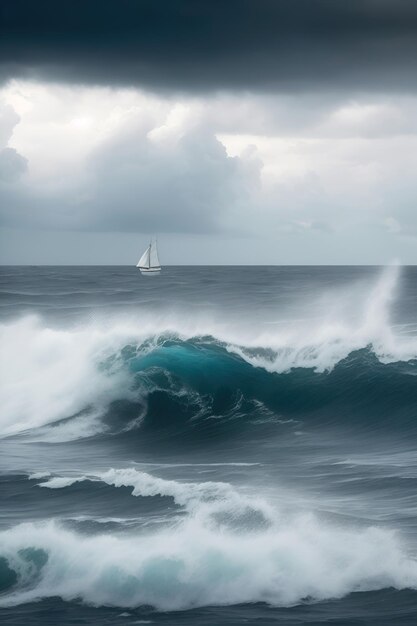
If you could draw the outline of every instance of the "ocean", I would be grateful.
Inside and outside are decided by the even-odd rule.
[[[133,267],[2,267],[0,284],[1,400],[0,427],[0,622],[5,625],[217,625],[253,624],[367,626],[417,624],[417,267],[392,267],[164,267],[160,277],[145,278]]]

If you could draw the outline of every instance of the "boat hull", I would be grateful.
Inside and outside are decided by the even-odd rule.
[[[140,273],[144,276],[159,276],[161,272],[161,268],[157,268],[159,269],[140,269]]]

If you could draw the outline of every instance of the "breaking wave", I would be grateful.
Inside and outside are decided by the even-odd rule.
[[[332,404],[343,398],[344,404],[358,409],[366,403],[382,410],[394,401],[399,407],[406,405],[413,391],[417,369],[417,337],[393,328],[389,321],[390,304],[394,297],[398,274],[398,267],[389,267],[382,275],[372,291],[365,299],[360,314],[351,322],[330,310],[319,322],[289,323],[273,330],[257,329],[255,320],[251,329],[200,320],[187,320],[171,317],[91,323],[64,329],[47,326],[39,317],[30,316],[0,326],[2,372],[0,437],[31,431],[38,437],[53,441],[71,440],[103,433],[120,433],[126,430],[151,428],[212,418],[231,419],[291,419],[297,413]]]
[[[160,610],[179,610],[202,606],[257,602],[265,602],[277,606],[289,606],[305,601],[339,598],[353,591],[368,591],[391,587],[398,589],[417,588],[417,562],[408,556],[395,533],[378,528],[346,529],[331,525],[310,514],[284,514],[260,499],[241,494],[228,483],[185,483],[163,479],[130,468],[71,478],[79,481],[92,480],[103,481],[115,487],[130,485],[136,497],[169,496],[186,509],[186,516],[161,529],[143,534],[85,536],[67,529],[55,521],[21,524],[0,533],[0,586],[7,595],[0,595],[0,606],[11,606],[25,602],[58,596],[66,600],[80,600],[88,604],[127,607],[149,605]],[[44,477],[40,487],[63,488],[70,485],[69,476]],[[254,524],[253,511],[262,512]]]
[[[220,518],[224,521],[229,516],[236,525],[238,515],[247,522],[255,520],[263,525],[269,525],[273,519],[272,509],[261,498],[247,497],[240,493],[229,484],[224,482],[182,482],[160,478],[134,468],[118,469],[112,468],[106,472],[77,476],[53,476],[38,484],[40,488],[59,489],[69,487],[78,482],[101,482],[116,488],[123,487],[132,488],[132,495],[138,497],[152,497],[159,496],[172,498],[176,504],[182,507],[188,512],[201,519],[214,521]],[[34,479],[32,474],[29,479]]]

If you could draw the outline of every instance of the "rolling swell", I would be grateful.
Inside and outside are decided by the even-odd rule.
[[[0,326],[4,377],[0,398],[3,410],[0,420],[0,436],[29,433],[56,441],[135,432],[141,437],[163,432],[169,435],[206,436],[208,432],[223,434],[252,424],[275,427],[296,420],[312,423],[390,427],[395,412],[395,426],[406,429],[415,427],[413,408],[416,399],[417,339],[412,328],[395,328],[390,325],[389,312],[398,276],[398,267],[385,269],[353,319],[344,319],[340,312],[315,321],[303,320],[298,324],[290,320],[277,326],[246,327],[238,324],[230,326],[206,319],[190,319],[170,315],[158,318],[142,314],[140,320],[111,318],[105,323],[80,323],[69,328],[49,327],[40,317],[28,316]]]
[[[369,347],[351,353],[328,372],[317,372],[310,368],[293,368],[287,373],[269,372],[260,367],[255,367],[216,343],[197,344],[190,342],[170,342],[141,358],[130,361],[130,367],[134,372],[145,373],[149,386],[148,410],[143,422],[144,427],[149,420],[156,426],[159,418],[167,414],[170,420],[172,414],[171,409],[178,409],[173,413],[188,417],[189,410],[194,418],[211,417],[227,419],[237,417],[262,418],[273,421],[274,417],[293,418],[309,415],[314,419],[314,414],[326,407],[337,409],[336,420],[341,410],[361,411],[382,421],[392,407],[407,414],[407,407],[412,407],[416,399],[416,388],[417,362],[382,364]]]
[[[217,623],[243,623],[252,609],[263,612],[257,621],[368,623],[378,603],[379,623],[405,621],[413,625],[417,588],[415,466],[416,369],[415,270],[408,270],[401,297],[394,299],[397,270],[280,270],[220,270],[167,270],[160,282],[146,283],[129,270],[74,270],[65,301],[51,293],[37,309],[41,316],[14,317],[0,327],[3,362],[0,422],[1,445],[0,466],[0,613],[14,623],[51,619],[56,623],[83,621],[125,623],[137,621]],[[86,314],[86,307],[72,300],[82,278],[100,277],[106,313]],[[108,301],[111,288],[115,299],[124,279],[133,305],[128,313],[124,291],[119,316]],[[51,291],[61,292],[63,271],[52,271],[60,281]],[[48,286],[51,270],[46,269],[38,285]],[[189,615],[165,613],[171,610],[193,610]]]
[[[410,431],[416,429],[415,412],[417,362],[382,364],[369,347],[351,353],[329,372],[317,372],[310,368],[296,368],[287,373],[269,372],[260,367],[255,367],[214,341],[176,341],[169,339],[145,356],[130,357],[128,348],[124,358],[137,386],[138,401],[117,401],[110,406],[103,420],[114,435],[128,429],[130,438],[133,430],[140,437],[165,434],[171,438],[178,437],[184,442],[184,435],[192,443],[199,439],[206,441],[225,436],[244,436],[245,428],[269,430],[292,428],[301,423],[372,429],[394,427]]]
[[[417,359],[387,363],[381,362],[371,345],[352,351],[328,370],[318,371],[312,367],[293,367],[284,372],[269,371],[265,366],[253,364],[261,355],[266,364],[276,362],[279,355],[271,349],[262,348],[238,350],[212,337],[198,337],[190,339],[164,335],[137,343],[128,343],[97,362],[89,362],[84,374],[91,380],[75,380],[73,389],[67,380],[59,380],[57,390],[41,391],[41,401],[48,400],[52,411],[46,424],[23,423],[22,431],[33,431],[57,441],[97,435],[118,435],[135,432],[142,436],[163,432],[172,436],[205,437],[209,434],[230,434],[248,424],[274,427],[293,421],[328,424],[377,426],[388,428],[394,424],[392,416],[395,408],[395,427],[414,429],[416,425],[413,411],[416,399]],[[65,398],[58,401],[64,406],[56,408],[58,392],[71,393],[69,407],[65,407]],[[79,410],[73,412],[71,407],[78,404]],[[55,420],[56,412],[64,414]],[[34,389],[35,403],[38,392]]]
[[[379,528],[346,529],[326,523],[311,514],[294,513],[289,517],[261,498],[243,494],[225,482],[182,482],[164,479],[130,468],[125,468],[87,476],[45,478],[39,486],[55,490],[69,489],[74,482],[99,481],[118,489],[129,486],[136,499],[165,496],[186,510],[182,520],[144,534],[102,534],[87,536],[69,530],[55,521],[20,524],[0,532],[0,573],[6,595],[0,597],[0,608],[57,596],[65,600],[79,600],[92,605],[128,607],[151,606],[161,610],[178,610],[211,605],[226,605],[251,602],[265,602],[275,606],[288,606],[305,601],[341,597],[353,591],[368,591],[392,587],[396,589],[417,589],[417,562],[408,556],[395,533]]]

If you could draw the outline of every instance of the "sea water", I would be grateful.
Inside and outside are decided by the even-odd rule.
[[[132,624],[325,624],[350,625],[416,624],[417,608],[417,267],[164,267],[161,276],[146,281],[131,267],[4,267],[1,272],[0,340],[1,344],[0,437],[0,621],[9,625]]]

